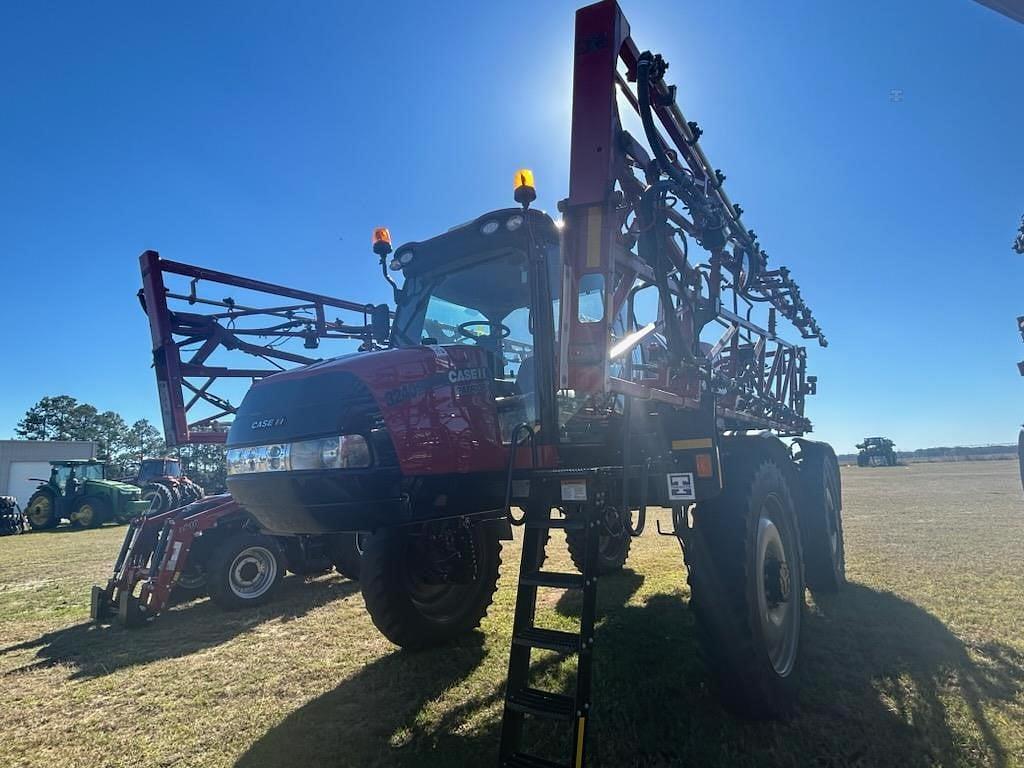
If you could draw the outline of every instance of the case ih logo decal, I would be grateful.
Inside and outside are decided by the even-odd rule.
[[[387,407],[392,407],[420,396],[431,390],[453,384],[457,395],[479,394],[486,391],[490,377],[490,371],[485,367],[475,367],[473,368],[453,369],[445,373],[439,373],[417,381],[407,383],[386,392],[384,398]]]
[[[448,379],[451,383],[456,384],[465,382],[486,380],[489,376],[488,368],[482,367],[477,368],[459,369],[455,369],[449,372]]]
[[[258,430],[267,429],[284,425],[286,421],[286,417],[279,417],[275,418],[261,419],[252,422],[251,427],[252,430]]]

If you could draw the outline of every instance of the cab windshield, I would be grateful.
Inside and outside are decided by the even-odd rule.
[[[526,254],[516,249],[510,249],[484,259],[472,256],[451,261],[445,269],[408,277],[402,290],[392,333],[393,342],[400,348],[425,344],[470,344],[490,350],[502,364],[502,371],[495,371],[495,378],[515,378],[524,360],[533,356],[533,325],[530,310],[530,290]],[[548,255],[553,290],[557,287],[558,248],[552,246]],[[557,298],[553,309],[557,312]]]
[[[102,464],[83,464],[74,466],[75,475],[77,479],[81,481],[90,480],[100,480],[104,479],[104,468]],[[72,467],[68,465],[56,466],[56,478],[58,486],[63,488],[71,472]]]

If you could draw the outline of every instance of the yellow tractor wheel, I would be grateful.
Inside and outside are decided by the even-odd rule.
[[[55,527],[59,522],[56,512],[55,499],[51,493],[44,491],[37,491],[30,499],[26,511],[26,515],[33,530],[46,530]]]
[[[78,502],[73,513],[72,518],[76,526],[84,528],[95,528],[100,526],[108,518],[106,505],[102,500],[94,498],[87,498]]]

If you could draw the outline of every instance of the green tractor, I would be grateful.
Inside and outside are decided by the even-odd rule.
[[[93,460],[51,461],[50,479],[31,478],[41,483],[29,500],[25,514],[33,530],[53,529],[66,518],[74,527],[95,528],[108,521],[123,522],[148,511],[149,501],[143,499],[139,488],[125,483],[105,479],[104,463]]]
[[[866,437],[863,442],[856,445],[859,450],[857,461],[859,467],[897,466],[898,462],[894,441],[883,437]]]

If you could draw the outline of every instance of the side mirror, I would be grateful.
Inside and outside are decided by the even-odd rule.
[[[373,306],[370,313],[371,329],[373,339],[379,344],[384,345],[388,344],[390,333],[390,311],[388,305],[383,304]]]

